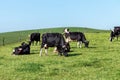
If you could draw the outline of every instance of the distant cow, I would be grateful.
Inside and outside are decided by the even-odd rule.
[[[81,32],[69,32],[69,28],[68,30],[66,29],[65,28],[64,32],[66,40],[66,42],[75,41],[79,42],[77,44],[77,46],[81,47],[81,43],[84,43],[86,48],[87,46],[88,48],[89,42],[88,40],[87,42],[85,35]]]
[[[31,33],[30,38],[31,43],[35,44],[34,43],[35,40],[36,42],[36,46],[39,41],[40,44],[40,33]]]
[[[68,49],[64,38],[62,34],[58,33],[46,33],[42,35],[42,40],[40,52],[40,56],[42,56],[42,49],[45,48],[45,52],[47,56],[47,49],[50,47],[56,47],[59,55],[69,56],[68,55]]]
[[[30,45],[31,43],[28,44],[24,42],[20,44],[22,45],[18,47],[15,47],[12,54],[17,55],[30,54]]]
[[[115,26],[113,32],[111,29],[110,38],[111,43],[114,38],[115,36],[117,39],[117,41],[120,34],[120,26],[116,26],[116,28]]]

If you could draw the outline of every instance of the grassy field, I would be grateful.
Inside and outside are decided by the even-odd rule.
[[[62,56],[58,56],[57,53],[53,53],[53,48],[49,48],[48,52],[48,56],[43,55],[41,58],[39,55],[40,46],[39,45],[35,46],[31,46],[31,53],[30,55],[26,55],[16,56],[11,55],[13,48],[19,45],[20,45],[21,42],[14,43],[3,46],[0,46],[0,80],[119,80],[120,78],[120,48],[119,50],[120,45],[120,41],[117,41],[115,40],[112,42],[109,41],[109,33],[107,32],[100,32],[102,33],[97,32],[93,33],[94,32],[87,32],[89,31],[85,32],[86,37],[90,42],[89,48],[84,48],[84,44],[82,47],[83,48],[76,48],[76,42],[72,42],[70,43],[71,47],[71,52],[69,52],[69,56],[67,57]]]

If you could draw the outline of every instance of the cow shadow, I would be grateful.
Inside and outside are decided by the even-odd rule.
[[[98,47],[92,46],[90,46],[86,47],[85,46],[81,47],[80,49],[83,48],[96,48]],[[80,47],[72,47],[70,48],[74,49],[78,48],[79,50],[79,48]]]
[[[40,53],[31,52],[30,55],[33,55],[38,54]]]
[[[87,47],[93,49],[98,48],[94,46],[89,46],[91,47]]]
[[[68,57],[77,56],[82,55],[82,53],[76,53],[72,54],[68,54]]]

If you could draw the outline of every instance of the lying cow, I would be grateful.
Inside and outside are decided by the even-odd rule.
[[[110,36],[110,40],[112,43],[112,40],[116,37],[118,41],[118,38],[120,34],[120,27],[118,26],[119,27],[114,27],[114,28],[113,32],[111,29]]]
[[[78,47],[81,47],[81,44],[84,43],[86,48],[87,46],[88,48],[89,42],[88,40],[87,42],[85,35],[81,32],[69,32],[69,28],[68,30],[66,29],[65,28],[64,32],[66,40],[66,42],[75,41],[79,42],[77,44]]]
[[[42,56],[42,49],[45,48],[45,53],[47,56],[47,49],[50,47],[56,47],[58,52],[58,56],[59,55],[69,56],[68,55],[67,51],[68,53],[68,47],[67,49],[66,43],[62,34],[58,33],[46,33],[42,35],[42,40],[40,52],[40,56]],[[67,43],[67,45],[68,45],[68,44]]]
[[[30,38],[31,43],[35,44],[34,43],[36,40],[36,46],[39,41],[40,44],[40,33],[31,33]]]
[[[18,47],[15,47],[12,54],[17,55],[30,54],[30,46],[31,42],[28,44],[24,42],[20,44],[22,45]]]

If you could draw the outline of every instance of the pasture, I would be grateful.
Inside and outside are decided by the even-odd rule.
[[[43,56],[41,58],[39,55],[40,46],[39,45],[31,46],[31,54],[29,55],[25,55],[15,56],[11,55],[13,48],[20,45],[21,42],[17,42],[3,46],[0,46],[0,80],[119,80],[120,78],[120,48],[120,40],[118,41],[115,40],[112,42],[109,41],[109,32],[105,31],[97,32],[92,31],[90,32],[85,32],[86,38],[90,41],[89,48],[84,48],[84,45],[82,45],[82,48],[76,48],[76,42],[72,42],[70,43],[71,47],[71,52],[69,52],[69,56],[67,57],[62,56],[58,56],[57,53],[53,53],[53,48],[49,48],[48,51],[48,56],[45,56],[43,52]],[[27,41],[25,40],[27,39],[23,40],[21,41]]]

